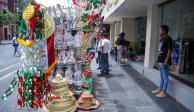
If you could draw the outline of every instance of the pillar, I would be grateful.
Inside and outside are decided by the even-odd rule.
[[[158,27],[157,23],[158,17],[157,19],[158,15],[158,6],[153,4],[152,3],[149,7],[148,5],[147,16],[147,22],[146,37],[145,55],[144,66],[150,68],[152,68],[154,65],[156,61],[156,54],[157,54],[156,52],[158,47],[157,46],[158,28],[156,27]]]
[[[115,37],[118,36],[118,35],[121,31],[121,22],[120,21],[116,21],[115,24]]]
[[[115,46],[114,45],[115,33],[115,23],[111,23],[113,24],[110,24],[110,37],[111,47]]]
[[[121,23],[121,32],[124,32],[125,34],[125,40],[132,42],[136,41],[135,40],[135,19],[133,18],[122,18]]]

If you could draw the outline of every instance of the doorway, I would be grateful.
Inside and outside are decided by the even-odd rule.
[[[4,39],[7,40],[8,40],[8,28],[4,27]]]

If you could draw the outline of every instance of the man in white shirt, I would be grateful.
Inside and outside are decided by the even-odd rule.
[[[17,35],[18,37],[17,33],[13,38],[12,40],[13,42],[14,51],[14,55],[15,57],[17,52],[18,54],[19,58],[21,54],[20,53],[18,49],[19,45],[17,41]]]
[[[109,74],[109,66],[108,55],[111,48],[111,46],[110,42],[104,35],[103,33],[102,37],[101,50],[101,72],[102,76],[104,74]]]

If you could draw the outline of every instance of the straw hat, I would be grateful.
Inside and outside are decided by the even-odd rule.
[[[29,4],[25,9],[23,12],[22,16],[25,21],[26,19],[26,21],[30,19],[34,16],[35,12],[35,9],[33,5]]]
[[[66,107],[65,107],[63,103],[62,106],[60,108],[52,107],[48,107],[45,105],[43,105],[43,111],[46,112],[75,112],[77,109],[77,102],[75,101],[73,105],[74,106]],[[57,105],[58,105],[58,104],[57,103]]]
[[[96,109],[100,106],[100,102],[94,98],[92,94],[88,91],[84,92],[78,100],[78,107],[79,109],[88,110]]]
[[[49,38],[53,33],[55,30],[55,23],[53,18],[45,13],[44,16],[44,22],[45,34],[45,38]]]
[[[59,88],[59,87],[67,85],[67,80],[64,78],[59,74],[57,74],[54,79],[50,82],[52,88]]]
[[[52,85],[51,83],[51,101],[47,104],[43,106],[43,108],[44,112],[75,112],[77,109],[77,101],[75,99],[74,95],[69,89],[67,85],[67,82],[65,78],[64,78],[59,74],[57,74],[55,78],[51,81]]]

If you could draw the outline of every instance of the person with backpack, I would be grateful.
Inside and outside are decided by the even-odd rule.
[[[168,31],[169,33],[169,29],[167,25],[162,25],[160,28],[160,37],[161,37],[159,45],[158,60],[158,65],[160,73],[161,79],[160,83],[160,87],[157,89],[151,92],[157,95],[155,96],[158,97],[165,97],[167,96],[166,91],[167,91],[169,78],[168,79],[169,71],[169,66],[171,65],[171,61],[172,45],[172,38],[169,36]]]

